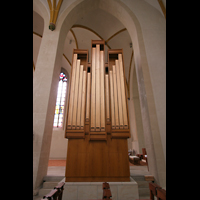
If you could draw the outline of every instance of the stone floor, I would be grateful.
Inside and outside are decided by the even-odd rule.
[[[50,166],[48,167],[47,176],[65,176],[65,166]],[[146,175],[150,174],[147,168],[147,166],[130,166],[130,174],[131,176],[136,175]]]
[[[47,176],[65,176],[65,168],[67,167],[63,166],[48,166]]]
[[[150,174],[148,170],[147,166],[132,166],[134,165],[130,166],[130,175],[133,179],[136,178],[137,180],[137,177],[140,178],[140,176],[148,175]],[[65,176],[65,166],[53,166],[50,165],[48,166],[47,177],[53,178],[54,177]],[[139,199],[149,199],[149,195],[148,195],[145,194],[141,195],[139,195]],[[38,196],[39,197],[34,196],[36,197],[33,197],[33,200],[39,200],[42,199]],[[136,180],[136,181],[139,185],[141,183]],[[147,188],[145,190],[147,190],[148,190],[148,187],[147,185]],[[142,188],[141,189],[138,187],[140,191]],[[42,191],[41,189],[40,194]],[[53,180],[48,180],[51,181]],[[147,194],[148,194],[148,191],[147,192]],[[144,191],[144,189],[142,190]],[[40,196],[42,197],[42,195]],[[141,191],[140,192],[141,194]]]

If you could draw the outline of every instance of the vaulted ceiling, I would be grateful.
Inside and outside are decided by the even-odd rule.
[[[130,65],[132,49],[130,46],[131,40],[129,35],[127,31],[120,21],[111,15],[102,10],[98,9],[88,13],[86,17],[79,19],[72,27],[68,33],[66,37],[63,52],[63,57],[66,61],[62,63],[64,68],[69,69],[70,65],[72,61],[72,57],[73,49],[89,49],[89,63],[91,60],[91,40],[99,40],[103,39],[106,43],[105,48],[105,62],[107,62],[107,48],[116,49],[123,49],[126,76],[128,80],[128,73]],[[43,20],[37,13],[33,12],[33,61],[35,66],[36,66],[39,49],[42,38],[44,26]],[[69,65],[65,67],[64,65]]]
[[[89,49],[89,63],[91,60],[91,40],[99,40],[103,39],[106,43],[105,48],[105,62],[107,62],[107,48],[116,49],[123,49],[124,60],[125,70],[125,75],[128,83],[130,70],[134,63],[133,58],[133,52],[131,46],[131,39],[128,32],[121,22],[113,16],[106,12],[100,9],[95,9],[90,12],[85,16],[78,19],[76,23],[72,26],[66,37],[63,52],[62,67],[66,69],[70,75],[72,58],[73,49]],[[44,26],[44,21],[40,15],[33,11],[33,68],[35,68],[37,63],[37,58],[39,50],[40,45],[42,38]],[[62,1],[46,1],[40,0],[48,7],[48,3],[52,5],[48,8],[51,10],[50,7],[56,2],[55,6]],[[147,2],[162,12],[159,3],[155,4],[153,0],[148,0]],[[63,8],[67,1],[63,1],[59,11],[62,12]],[[50,16],[52,17],[51,11]]]

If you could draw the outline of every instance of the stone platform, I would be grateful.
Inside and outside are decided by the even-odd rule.
[[[65,183],[62,200],[86,200],[90,199],[93,200],[97,199],[101,199],[103,194],[102,183],[103,182],[65,182]],[[130,182],[107,182],[109,183],[112,196],[112,200],[134,200],[139,199],[138,186],[137,182],[132,178],[130,176]],[[65,180],[66,179],[61,180],[64,182]]]

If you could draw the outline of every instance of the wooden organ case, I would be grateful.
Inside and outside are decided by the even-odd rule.
[[[130,181],[130,177],[127,140],[130,136],[128,107],[124,67],[123,60],[123,53],[122,49],[108,50],[108,63],[105,63],[105,40],[92,40],[91,51],[91,63],[88,62],[88,50],[74,49],[72,63],[67,110],[67,115],[65,137],[68,138],[68,146],[65,177],[66,182],[84,182],[113,181],[117,182],[122,181]]]

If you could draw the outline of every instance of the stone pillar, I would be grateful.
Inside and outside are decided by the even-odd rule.
[[[148,105],[147,100],[147,96],[145,87],[145,83],[143,75],[143,71],[141,66],[137,66],[139,67],[136,67],[136,71],[138,87],[139,97],[141,109],[141,113],[143,126],[144,136],[145,146],[148,153],[148,161],[149,171],[153,176],[154,174],[155,182],[158,184],[160,184],[160,180],[159,179],[157,166],[156,159],[154,144],[153,139],[152,130],[150,120]]]
[[[135,107],[132,95],[129,101],[128,99],[129,114],[130,126],[130,128],[131,138],[128,138],[132,140],[130,141],[131,145],[131,150],[133,150],[133,148],[136,154],[139,153],[138,137],[138,136],[136,121]],[[130,149],[129,147],[128,149]]]
[[[35,69],[33,81],[33,193],[36,194],[38,187],[42,184],[43,178],[47,173],[48,164],[50,149],[53,126],[53,122],[55,105],[56,101],[57,89],[59,79],[59,75],[61,67],[62,49],[61,45],[59,45],[59,31],[57,30],[53,31],[53,32],[48,29],[48,26],[44,27],[44,31],[39,52],[37,62]]]

